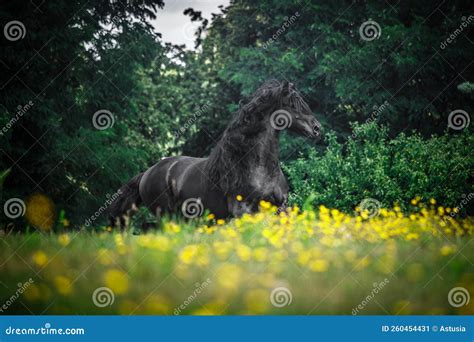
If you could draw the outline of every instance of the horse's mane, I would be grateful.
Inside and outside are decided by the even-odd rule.
[[[212,150],[208,158],[206,170],[209,178],[210,187],[217,187],[226,194],[230,192],[240,190],[245,191],[242,187],[247,179],[249,166],[245,164],[245,160],[251,160],[251,151],[248,149],[254,146],[262,129],[264,114],[269,112],[271,108],[280,108],[284,106],[290,107],[301,112],[310,112],[310,108],[299,93],[291,83],[274,80],[269,80],[257,89],[246,104],[241,103],[232,120],[225,130],[217,144]],[[244,160],[244,156],[249,157]]]

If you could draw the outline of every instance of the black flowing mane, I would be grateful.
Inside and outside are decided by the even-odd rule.
[[[270,114],[281,107],[289,107],[298,112],[311,113],[310,108],[298,91],[294,88],[293,84],[276,80],[269,80],[256,90],[247,104],[241,105],[220,139],[209,155],[206,167],[209,181],[209,187],[217,187],[225,194],[234,194],[233,192],[244,192],[248,176],[249,163],[256,158],[257,150],[252,148],[260,138],[260,134],[274,134],[275,136],[273,149],[265,162],[269,164],[275,164],[275,170],[279,168],[279,162],[278,131],[274,129],[269,133],[264,129],[269,125]]]

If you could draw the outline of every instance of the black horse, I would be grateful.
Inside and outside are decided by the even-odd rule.
[[[292,83],[273,80],[264,83],[252,96],[249,102],[241,106],[207,159],[184,156],[178,156],[164,158],[144,172],[137,175],[119,189],[120,196],[109,206],[109,219],[112,226],[119,224],[122,228],[125,223],[125,218],[134,212],[139,205],[145,205],[158,217],[165,212],[181,212],[185,217],[192,218],[202,215],[206,209],[217,218],[236,216],[256,211],[261,200],[266,200],[282,208],[286,204],[289,187],[280,167],[279,154],[279,132],[287,128],[293,132],[318,141],[321,137],[321,126],[312,113],[309,107]]]

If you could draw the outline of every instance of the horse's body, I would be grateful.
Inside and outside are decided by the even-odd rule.
[[[153,213],[164,211],[170,212],[179,211],[182,204],[186,199],[199,199],[203,206],[219,217],[224,217],[228,215],[225,195],[221,192],[206,186],[208,182],[203,171],[207,162],[207,158],[196,158],[184,156],[174,157],[165,158],[150,168],[144,173],[139,185],[140,193],[143,202]]]
[[[180,156],[164,158],[144,172],[136,176],[120,189],[120,197],[110,206],[109,215],[112,224],[124,224],[123,216],[128,214],[137,206],[143,204],[158,216],[164,212],[182,212],[185,217],[201,216],[205,209],[220,219],[257,211],[260,200],[266,200],[281,208],[285,206],[289,188],[280,166],[279,151],[280,114],[289,121],[288,129],[314,139],[320,139],[320,125],[312,115],[308,107],[291,83],[271,81],[259,88],[250,102],[239,109],[237,115],[227,128],[208,158],[199,158]]]

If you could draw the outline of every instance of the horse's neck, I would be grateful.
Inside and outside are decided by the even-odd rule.
[[[279,159],[278,132],[273,129],[266,128],[254,135],[244,136],[239,133],[234,135],[232,131],[226,132],[217,145],[212,151],[206,162],[206,168],[211,185],[216,185],[223,191],[229,193],[241,193],[241,191],[253,186],[256,180],[267,180],[280,172]]]
[[[279,139],[278,132],[273,129],[267,129],[259,135],[257,139],[253,143],[249,148],[253,149],[248,152],[249,165],[251,169],[259,168],[259,170],[263,170],[267,173],[271,173],[279,169]]]

